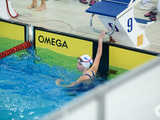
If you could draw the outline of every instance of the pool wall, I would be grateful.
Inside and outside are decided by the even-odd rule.
[[[157,53],[145,50],[129,47],[121,45],[115,44],[109,44],[109,65],[112,66],[116,66],[116,67],[125,69],[130,70],[143,64],[151,60],[157,56],[159,54]]]
[[[1,19],[0,20],[0,52],[2,52],[20,44],[27,40],[28,40],[29,35],[28,32],[28,25],[26,24],[21,23],[13,21],[9,21]],[[24,52],[24,50],[16,53],[16,55],[20,55],[23,51]]]
[[[28,34],[27,30],[27,26],[29,25],[21,23],[20,22],[10,21],[5,20],[1,19],[0,20],[0,35],[1,39],[3,37],[5,38],[17,40],[26,41],[28,38],[27,34]]]
[[[62,66],[71,70],[76,70],[77,57],[78,57],[84,54],[87,54],[95,58],[97,49],[97,40],[66,33],[51,30],[39,27],[33,26],[33,41],[37,55],[40,56],[41,60],[46,63],[50,65],[57,65]],[[158,53],[153,52],[125,46],[116,44],[113,44],[108,42],[104,42],[103,45],[103,53],[99,68],[99,73],[102,73],[99,75],[106,76],[108,75],[110,69],[112,69],[118,73],[119,73],[130,70],[151,60],[156,57]],[[0,51],[11,48],[20,43],[29,39],[29,29],[30,25],[12,21],[8,21],[1,19],[0,20],[0,43],[1,47]]]
[[[42,59],[49,64],[56,64],[60,65],[74,69],[76,64],[76,58],[84,54],[88,54],[94,58],[96,54],[97,48],[97,44],[98,44],[96,39],[92,39],[79,36],[71,34],[55,31],[42,28],[38,27],[34,27],[34,36],[35,46],[37,50],[37,55],[41,56]],[[105,76],[109,73],[109,69],[112,69],[112,71],[116,71],[118,73],[122,73],[118,71],[120,71],[124,72],[130,70],[147,62],[155,58],[158,54],[158,53],[153,52],[139,49],[125,46],[116,44],[112,44],[108,42],[104,42],[103,45],[103,53],[99,69],[99,73],[103,73],[100,75]],[[41,51],[46,51],[45,54]],[[49,49],[48,53],[46,50]]]

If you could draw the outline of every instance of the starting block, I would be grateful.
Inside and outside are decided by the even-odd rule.
[[[94,15],[97,15],[100,20],[108,31],[109,36],[112,36],[112,38],[121,43],[123,43],[126,45],[138,48],[143,48],[150,44],[146,36],[145,31],[141,28],[139,26],[136,21],[134,17],[134,6],[138,0],[104,0],[103,1],[95,3],[95,4],[87,9],[86,12],[91,13],[92,13],[91,19],[90,21],[90,25],[95,31],[95,29],[92,24]]]
[[[18,17],[18,15],[14,9],[12,8],[11,1],[5,0],[0,0],[0,18],[7,19],[14,18]]]

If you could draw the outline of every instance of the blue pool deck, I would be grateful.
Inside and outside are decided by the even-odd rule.
[[[86,37],[98,39],[98,33],[93,32],[90,27],[89,24],[90,18],[90,14],[85,12],[88,7],[88,5],[86,5],[79,3],[79,0],[49,0],[46,2],[47,6],[47,9],[43,11],[39,12],[33,9],[27,9],[27,6],[31,4],[32,0],[28,0],[24,2],[21,0],[12,0],[13,5],[16,10],[20,15],[16,20],[17,21],[42,27],[57,31],[66,32]],[[143,24],[139,25],[145,29],[148,38],[151,44],[146,48],[145,49],[153,51],[160,52],[159,27],[160,29],[160,15],[159,13],[157,22],[155,22],[149,25]],[[139,9],[139,5],[138,3],[135,7],[135,17],[143,21],[143,19],[148,20],[148,19],[144,17],[144,15],[147,11]],[[97,18],[94,19],[94,24],[95,24],[97,28],[103,30],[104,28],[103,26]],[[156,0],[153,0],[153,4],[157,5],[156,4]],[[119,43],[122,44],[124,43]]]

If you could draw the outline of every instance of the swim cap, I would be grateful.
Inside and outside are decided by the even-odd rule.
[[[79,57],[79,61],[84,67],[88,69],[93,63],[93,61],[91,57],[87,55],[83,55]]]

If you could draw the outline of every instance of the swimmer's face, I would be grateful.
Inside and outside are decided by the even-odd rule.
[[[80,62],[78,59],[77,65],[77,69],[82,72],[85,68],[84,67]]]

